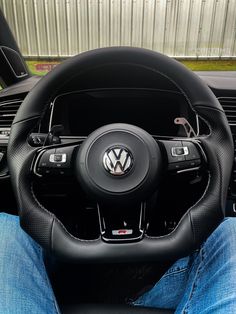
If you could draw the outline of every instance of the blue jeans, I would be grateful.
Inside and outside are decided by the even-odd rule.
[[[134,302],[134,305],[141,306],[174,309],[176,314],[182,313],[186,314],[195,313],[209,313],[226,314],[236,313],[236,218],[226,218],[208,238],[203,244],[199,250],[190,256],[180,259],[170,268],[153,288]]]
[[[230,218],[224,220],[221,224],[212,234],[201,247],[198,252],[193,253],[191,256],[180,259],[170,268],[153,288],[135,301],[134,305],[139,306],[155,307],[175,309],[177,313],[236,313],[236,218]],[[52,289],[44,266],[42,250],[19,226],[19,222],[18,217],[0,213],[0,314],[57,313],[59,313],[56,303],[55,297]]]
[[[32,240],[20,227],[18,217],[0,213],[0,314],[40,314],[45,313],[50,314],[59,313],[57,307],[53,291],[50,284],[45,268],[43,260],[42,248]]]

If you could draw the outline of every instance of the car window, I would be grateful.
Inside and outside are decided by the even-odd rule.
[[[225,71],[236,70],[236,43],[235,39],[236,33],[236,1],[218,1],[214,0],[202,1],[193,1],[185,0],[181,1],[153,0],[148,1],[142,0],[86,0],[82,1],[70,0],[52,1],[54,0],[28,1],[0,0],[0,8],[3,12],[14,34],[22,53],[26,60],[30,70],[33,74],[44,75],[63,60],[83,51],[101,47],[114,46],[131,46],[147,48],[172,56],[193,70]]]

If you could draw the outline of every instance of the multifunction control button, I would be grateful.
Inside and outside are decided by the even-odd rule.
[[[184,141],[182,142],[184,147],[187,147],[189,152],[186,156],[186,160],[191,160],[200,159],[200,155],[196,146],[194,146],[196,145],[190,142],[186,142]]]
[[[188,147],[184,146],[186,147],[173,147],[171,153],[173,157],[182,156],[188,155],[189,154]]]
[[[167,155],[168,163],[168,169],[171,170],[176,170],[176,171],[185,169],[189,169],[198,167],[201,163],[201,157],[197,147],[193,142],[183,141],[159,141],[164,144]]]
[[[69,147],[64,147],[53,149],[46,150],[46,151],[42,153],[36,165],[36,172],[41,175],[63,175],[70,174],[71,172],[71,164],[73,152],[76,146],[71,146]]]
[[[65,163],[67,158],[66,159],[67,155],[66,153],[53,153],[55,154],[51,154],[49,158],[49,161],[53,163]]]

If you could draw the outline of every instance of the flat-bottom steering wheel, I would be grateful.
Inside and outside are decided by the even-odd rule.
[[[68,60],[57,67],[40,81],[26,97],[19,110],[12,126],[8,147],[8,160],[11,178],[19,209],[20,222],[23,229],[43,247],[58,256],[74,262],[111,262],[157,260],[183,257],[196,249],[218,225],[224,217],[224,210],[233,159],[233,142],[229,126],[222,108],[213,93],[197,76],[176,61],[158,53],[143,49],[123,47],[125,48],[104,48],[83,53]],[[145,69],[168,80],[182,93],[189,105],[208,125],[211,134],[183,140],[178,138],[162,141],[156,140],[143,129],[129,124],[114,124],[106,125],[94,131],[81,145],[75,144],[48,146],[40,149],[30,146],[28,138],[34,127],[41,119],[53,98],[58,94],[65,83],[72,79],[80,79],[91,70],[113,65],[132,66]],[[57,154],[65,159],[81,186],[98,202],[122,206],[135,203],[142,203],[160,186],[162,177],[171,166],[171,160],[176,154],[193,155],[192,159],[199,165],[204,158],[209,170],[209,181],[205,191],[200,200],[187,210],[174,230],[169,234],[159,237],[149,237],[145,232],[145,223],[141,206],[139,210],[140,219],[137,230],[114,230],[109,239],[101,232],[101,236],[97,239],[89,241],[76,238],[69,232],[58,218],[40,204],[32,188],[35,173],[43,159],[46,163]],[[191,167],[191,155],[184,167]],[[128,241],[118,241],[116,236],[120,236]],[[163,165],[167,157],[167,167]]]

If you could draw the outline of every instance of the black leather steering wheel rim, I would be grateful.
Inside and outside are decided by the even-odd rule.
[[[197,248],[218,225],[224,217],[224,210],[233,159],[233,144],[231,132],[225,115],[221,106],[212,92],[196,75],[174,60],[155,52],[138,48],[121,47],[99,49],[83,53],[70,59],[57,67],[38,83],[28,95],[21,106],[14,120],[8,145],[8,161],[11,178],[19,209],[20,222],[23,229],[43,247],[59,257],[76,262],[112,262],[175,259],[187,255]],[[201,199],[186,212],[173,232],[163,237],[153,238],[146,236],[139,242],[134,243],[108,244],[99,239],[91,241],[83,241],[72,236],[58,219],[38,202],[33,192],[31,181],[31,165],[37,150],[28,144],[27,138],[33,128],[43,115],[50,101],[65,83],[73,77],[81,75],[91,69],[105,64],[132,64],[150,69],[169,79],[184,95],[195,112],[205,120],[210,130],[210,135],[199,138],[209,161],[209,170],[210,174],[207,188]]]

